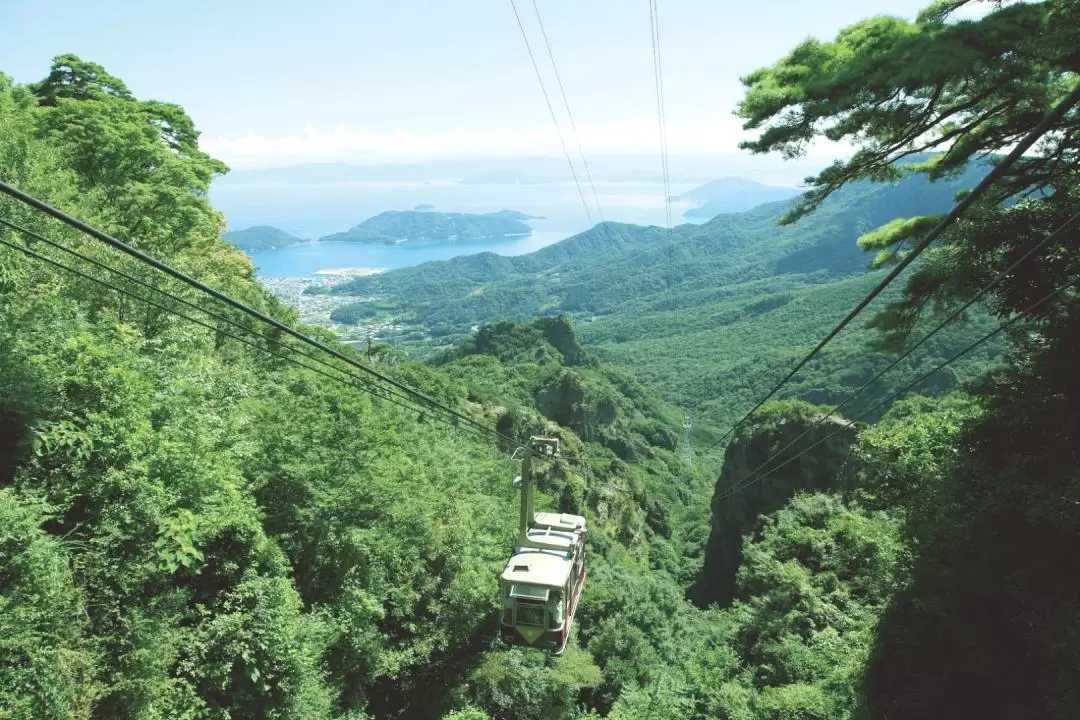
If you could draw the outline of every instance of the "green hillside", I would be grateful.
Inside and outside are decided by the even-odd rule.
[[[474,326],[493,319],[522,320],[539,315],[569,313],[574,317],[584,344],[602,359],[632,371],[672,402],[719,426],[744,411],[876,283],[880,273],[867,271],[868,256],[856,247],[857,237],[898,217],[942,212],[951,207],[955,193],[976,184],[983,171],[977,169],[933,183],[918,175],[887,186],[865,182],[840,191],[812,216],[788,227],[777,224],[790,203],[767,204],[745,213],[722,215],[701,226],[680,225],[669,243],[662,229],[607,223],[529,255],[508,258],[487,253],[397,270],[336,287],[335,292],[380,296],[383,315],[405,326],[404,346],[424,355],[441,343],[459,341]],[[863,333],[855,329],[845,334],[785,393],[822,403],[837,401],[887,363],[884,355],[867,351]],[[986,324],[978,320],[935,339],[903,369],[930,366],[976,336]],[[991,344],[958,366],[959,378],[967,377],[999,355],[1000,344]],[[336,313],[342,321],[351,316],[348,305]],[[875,305],[880,308],[894,295],[887,295]]]
[[[670,424],[677,414],[627,374],[603,366],[581,349],[565,319],[489,329],[430,367],[377,347],[361,357],[323,334],[326,341],[491,429],[516,436],[555,435],[568,459],[543,470],[537,509],[583,512],[592,524],[589,595],[598,599],[560,663],[497,645],[498,572],[505,562],[517,521],[516,464],[494,437],[465,433],[437,412],[408,410],[283,359],[300,357],[261,334],[245,345],[174,314],[177,304],[150,306],[134,299],[148,288],[123,281],[130,297],[26,256],[22,237],[4,228],[0,253],[0,506],[0,709],[11,718],[164,717],[387,718],[405,715],[434,718],[469,703],[529,715],[561,703],[568,715],[591,689],[604,689],[592,706],[606,708],[642,683],[599,665],[585,645],[625,608],[626,592],[664,595],[630,613],[654,633],[671,633],[645,617],[659,601],[685,619],[697,613],[681,596],[701,564],[710,478],[682,468]],[[189,122],[181,109],[138,100],[100,66],[64,55],[41,86],[17,86],[0,75],[0,176],[88,221],[124,236],[138,229],[139,248],[288,323],[297,319],[255,280],[249,260],[220,238],[217,215],[204,198],[209,179],[226,168],[198,150],[193,129],[173,147],[154,121],[163,112],[175,126]],[[209,300],[96,242],[81,243],[88,257],[177,294],[197,306]],[[47,218],[4,197],[0,214],[62,240]],[[145,168],[145,174],[113,173],[107,157]],[[96,265],[91,276],[118,281]],[[508,664],[526,669],[507,681]],[[145,141],[130,143],[124,129]]]
[[[847,28],[832,41],[807,40],[774,65],[748,74],[738,114],[756,134],[747,149],[792,157],[821,137],[855,145],[853,155],[821,171],[782,227],[772,206],[672,232],[607,223],[526,258],[480,255],[352,282],[378,312],[411,322],[413,355],[380,341],[359,352],[323,329],[300,327],[339,354],[325,353],[18,200],[10,183],[285,324],[299,321],[258,282],[250,259],[227,241],[206,190],[228,168],[200,149],[197,127],[179,105],[136,98],[120,78],[71,54],[57,57],[40,83],[0,81],[0,437],[0,719],[226,720],[835,720],[959,718],[1072,720],[1080,715],[1080,463],[1080,181],[1080,89],[1075,85],[1080,14],[1071,0],[995,4],[973,20],[962,2],[937,2],[912,21],[879,16]],[[587,579],[563,655],[501,644],[499,575],[515,543],[521,442],[538,435],[558,439],[561,456],[537,460],[537,510],[580,513],[588,520]],[[864,381],[877,365],[937,316],[979,301],[948,336],[915,355],[904,376],[992,324],[1005,331],[870,422],[851,422],[817,403]],[[855,238],[880,266],[927,244],[898,285],[833,342],[780,401],[766,404],[709,458],[701,450],[716,423],[744,410],[877,279]],[[955,190],[971,186],[989,159],[1041,127],[1051,128],[1031,150],[999,165],[996,182],[930,245],[929,229]],[[557,633],[567,618],[553,605],[510,620]],[[696,409],[693,432],[682,426],[684,407]]]
[[[229,231],[222,234],[222,238],[242,250],[251,251],[274,249],[305,241],[277,228],[269,226],[255,226],[243,230]]]
[[[322,237],[319,241],[330,241],[393,244],[422,241],[464,242],[497,237],[528,235],[533,231],[522,221],[530,217],[513,211],[503,210],[486,214],[446,213],[431,211],[388,211],[368,219],[345,232],[337,233]]]

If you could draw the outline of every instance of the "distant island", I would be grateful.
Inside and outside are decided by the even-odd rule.
[[[431,211],[435,210],[435,206],[431,204],[421,204],[416,206],[412,209],[422,212]]]
[[[484,214],[485,217],[492,217],[518,221],[537,220],[541,220],[546,219],[542,216],[533,216],[521,212],[504,209],[498,211]]]
[[[277,228],[269,226],[255,226],[243,230],[229,231],[222,234],[222,238],[244,251],[259,251],[279,248],[306,241],[304,239],[297,237]]]
[[[533,229],[521,221],[534,217],[507,209],[487,214],[448,213],[414,210],[410,211],[388,211],[368,219],[347,231],[322,237],[319,241],[337,241],[367,243],[398,244],[408,242],[429,241],[462,242],[504,237],[528,236]]]
[[[699,207],[692,208],[684,212],[684,217],[708,219],[720,214],[742,212],[765,203],[792,198],[800,194],[800,190],[796,188],[771,186],[743,178],[729,177],[712,181],[674,198],[674,200],[687,200],[699,203]]]

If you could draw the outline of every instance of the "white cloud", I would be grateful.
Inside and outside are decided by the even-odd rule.
[[[342,125],[326,132],[310,125],[300,133],[270,138],[250,133],[240,137],[203,137],[199,143],[203,150],[235,167],[266,167],[315,162],[345,162],[475,157],[554,156],[562,153],[555,130],[551,126],[514,131],[465,129],[443,134],[417,134],[404,129],[382,132]],[[617,125],[578,125],[581,143],[587,154],[622,153],[656,153],[660,140],[655,122],[635,120]],[[713,123],[679,124],[668,123],[668,145],[670,153],[714,152],[735,151],[739,141],[749,136],[734,118],[722,118]],[[570,153],[576,153],[576,144],[564,127],[564,135]],[[833,152],[823,148],[822,155]]]

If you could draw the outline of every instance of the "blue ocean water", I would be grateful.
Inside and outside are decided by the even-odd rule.
[[[382,211],[411,209],[419,205],[433,205],[435,210],[447,212],[490,212],[504,209],[515,210],[543,218],[527,222],[535,229],[531,236],[467,243],[408,243],[397,246],[312,242],[251,254],[262,277],[303,277],[320,270],[345,267],[398,268],[461,255],[489,251],[509,256],[531,252],[585,230],[601,219],[595,208],[587,218],[574,183],[502,185],[467,184],[451,182],[354,182],[310,184],[238,184],[215,186],[210,193],[211,202],[224,213],[231,229],[242,229],[255,225],[270,225],[310,240],[349,228]],[[604,219],[644,225],[665,225],[664,190],[660,183],[626,182],[600,182],[595,185]],[[672,224],[686,222],[680,215],[690,204],[677,202],[672,205]],[[679,195],[695,186],[674,184],[670,194]]]
[[[534,251],[568,237],[567,233],[549,232],[534,232],[531,236],[470,243],[409,243],[397,246],[341,242],[309,242],[272,250],[251,252],[251,256],[260,277],[292,277],[309,276],[320,270],[335,268],[376,268],[393,269],[421,264],[428,261],[449,259],[456,256],[490,251],[506,256],[519,255]]]

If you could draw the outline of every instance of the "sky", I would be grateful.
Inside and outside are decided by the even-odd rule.
[[[69,52],[99,63],[126,82],[136,96],[180,103],[202,131],[201,147],[238,169],[318,162],[376,162],[466,157],[551,156],[561,151],[509,0],[187,0],[183,3],[115,0],[0,0],[0,27],[5,29],[0,55],[0,70],[25,83],[45,76],[52,56]],[[733,112],[742,94],[740,76],[776,61],[805,38],[831,39],[842,28],[872,15],[889,14],[911,19],[930,0],[762,0],[758,2],[715,0],[658,0],[669,150],[673,153],[734,153],[745,134]],[[586,154],[655,153],[659,143],[647,0],[537,0]],[[569,129],[530,0],[515,0],[566,134]],[[816,153],[835,156],[837,148],[817,148]]]

